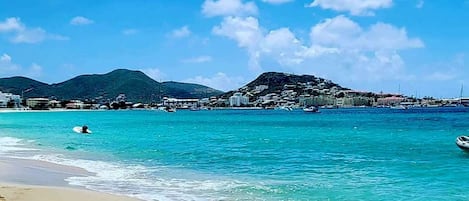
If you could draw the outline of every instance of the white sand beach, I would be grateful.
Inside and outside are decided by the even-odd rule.
[[[113,195],[105,193],[93,191],[71,186],[66,183],[64,179],[70,176],[84,176],[92,174],[85,170],[78,168],[54,164],[46,162],[31,160],[8,158],[0,158],[0,201],[84,201],[138,201],[138,199],[122,196]]]

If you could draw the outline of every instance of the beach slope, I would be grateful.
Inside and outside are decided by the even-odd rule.
[[[138,199],[129,198],[129,197],[118,196],[86,190],[74,189],[68,188],[50,187],[34,186],[20,185],[0,184],[0,201],[85,201],[135,201]]]

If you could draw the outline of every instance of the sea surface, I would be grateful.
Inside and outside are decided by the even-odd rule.
[[[174,113],[154,111],[114,111],[32,112],[0,113],[0,156],[34,159],[83,168],[97,174],[92,176],[66,178],[69,184],[100,191],[127,195],[147,200],[469,200],[469,154],[462,151],[455,145],[455,139],[458,135],[469,134],[469,108],[439,108],[394,110],[385,109],[339,109],[323,110],[315,115],[301,111],[255,110],[178,111]],[[89,136],[72,132],[72,127],[86,125],[93,131]]]

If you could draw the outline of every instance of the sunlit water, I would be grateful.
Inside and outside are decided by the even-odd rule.
[[[300,111],[251,111],[231,110],[209,111],[180,111],[173,113],[150,111],[45,112],[0,113],[0,156],[28,158],[81,167],[96,174],[96,176],[67,178],[68,183],[95,190],[128,195],[146,200],[466,200],[469,187],[469,155],[459,150],[454,142],[458,135],[469,134],[469,109],[432,109],[414,109],[405,111],[385,109],[353,109],[323,110],[318,114],[310,114]],[[90,135],[76,134],[71,128],[85,124],[94,132]]]

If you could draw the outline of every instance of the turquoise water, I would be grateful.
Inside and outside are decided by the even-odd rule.
[[[204,111],[180,111],[173,113],[150,111],[45,112],[0,113],[0,155],[27,158],[81,167],[98,174],[96,176],[67,178],[70,184],[101,191],[128,195],[147,200],[457,200],[466,200],[469,187],[469,155],[459,150],[454,142],[458,135],[469,133],[469,109],[438,109],[432,108],[401,111],[386,109],[351,109],[323,110],[318,114],[308,114],[301,111],[246,111],[236,110]],[[72,131],[73,126],[87,124],[94,134],[88,135],[77,134]]]

